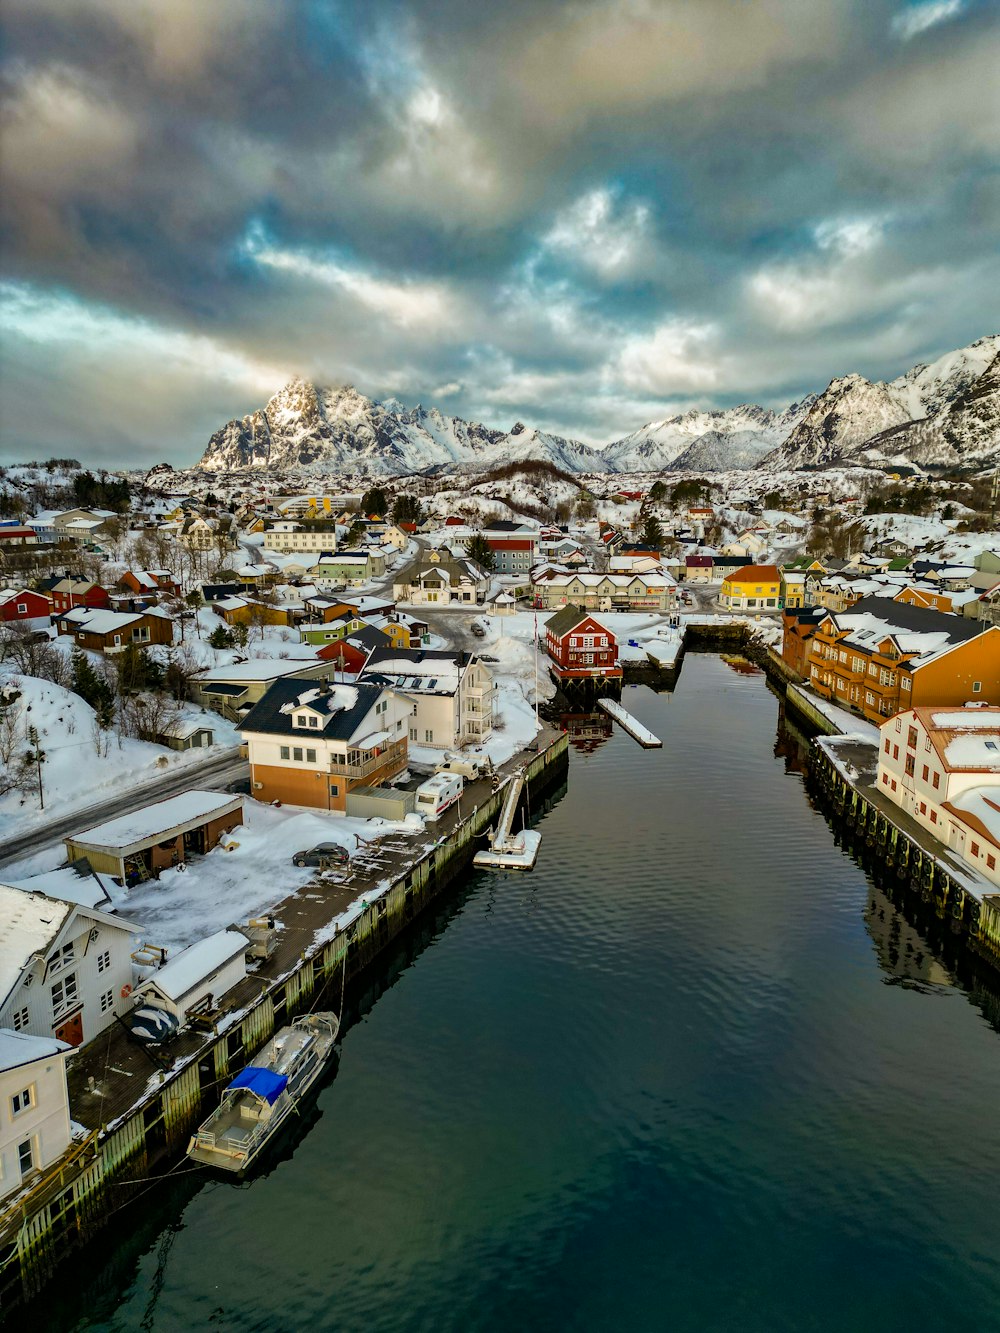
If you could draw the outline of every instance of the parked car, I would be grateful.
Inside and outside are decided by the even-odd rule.
[[[251,786],[249,777],[234,780],[226,785],[225,789],[226,793],[233,794],[250,794]]]
[[[301,868],[309,866],[324,867],[331,865],[346,865],[349,860],[349,852],[342,846],[335,843],[321,843],[308,850],[300,851],[294,854],[292,859],[295,866]]]
[[[486,631],[482,624],[478,621],[473,621],[470,627],[473,635],[479,638],[485,637]]]

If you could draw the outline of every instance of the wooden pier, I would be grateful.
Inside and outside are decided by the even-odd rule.
[[[646,728],[620,705],[616,701],[601,697],[597,702],[597,706],[604,711],[644,748],[662,748],[662,741]]]
[[[12,1200],[0,1214],[0,1318],[41,1290],[75,1249],[96,1235],[122,1207],[181,1162],[191,1132],[218,1103],[222,1090],[278,1028],[296,1014],[314,1008],[322,993],[358,976],[468,867],[488,830],[497,823],[513,773],[523,773],[525,797],[535,804],[565,777],[568,761],[568,736],[547,726],[539,736],[537,753],[518,755],[500,770],[507,779],[495,790],[488,779],[469,784],[463,796],[464,817],[454,808],[437,825],[433,842],[420,844],[393,835],[374,845],[348,874],[307,885],[272,909],[281,926],[275,951],[225,997],[226,1009],[208,1032],[186,1028],[169,1049],[170,1065],[162,1067],[120,1027],[112,1027],[72,1058],[68,1073],[72,1115],[89,1133],[25,1193]]]

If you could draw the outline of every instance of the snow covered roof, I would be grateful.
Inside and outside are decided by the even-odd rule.
[[[0,1005],[5,1001],[18,981],[29,958],[34,954],[43,954],[65,923],[73,909],[71,904],[35,892],[28,893],[8,885],[0,884]]]
[[[227,928],[187,947],[136,988],[136,996],[154,989],[176,1003],[181,1003],[195,988],[199,987],[217,971],[249,948],[249,939],[238,930]]]
[[[294,712],[303,705],[322,711],[323,700],[317,697],[319,690],[303,690],[302,683],[294,680],[278,680],[271,685],[262,699],[250,710],[242,725],[243,734],[258,733],[301,736],[310,734],[319,737],[319,732],[305,733],[294,725]],[[331,686],[328,698],[335,705],[328,715],[322,730],[323,740],[352,740],[366,724],[368,716],[382,696],[384,687],[373,682],[364,682],[353,686],[338,684]]]
[[[79,847],[112,848],[124,855],[141,844],[160,839],[173,830],[242,809],[242,797],[207,791],[191,791],[153,804],[68,837],[67,841]]]
[[[945,804],[948,809],[962,817],[992,841],[994,845],[1000,846],[1000,785],[991,785],[972,788],[965,791]]]
[[[207,668],[195,673],[195,679],[199,682],[255,682],[273,680],[298,673],[305,670],[304,659],[294,660],[279,658],[260,658],[225,666]],[[311,654],[305,661],[312,661],[315,655]]]
[[[116,633],[141,620],[143,613],[116,612],[102,609],[90,610],[78,608],[62,614],[60,619],[76,625],[80,630],[104,636],[109,634]]]
[[[24,1032],[18,1032],[8,1028],[0,1028],[0,1070],[5,1071],[14,1069],[40,1059],[49,1057],[72,1048],[66,1043],[51,1037],[34,1036]]]

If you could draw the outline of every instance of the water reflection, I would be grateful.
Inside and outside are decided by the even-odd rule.
[[[563,713],[559,715],[558,721],[563,730],[567,732],[571,746],[582,754],[592,754],[612,736],[614,724],[609,716],[602,711],[581,713]]]
[[[869,902],[864,914],[865,924],[874,944],[879,966],[896,982],[926,987],[930,990],[937,987],[954,987],[954,980],[947,968],[933,953],[929,943],[903,913],[880,888],[873,885]]]

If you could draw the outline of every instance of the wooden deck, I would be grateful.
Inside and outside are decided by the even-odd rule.
[[[276,902],[270,910],[280,928],[276,932],[276,947],[269,958],[252,965],[247,977],[225,995],[221,1011],[213,1016],[216,1029],[224,1029],[226,1014],[245,1009],[276,981],[294,971],[305,954],[313,949],[317,935],[354,902],[377,890],[386,881],[400,878],[466,815],[493,795],[492,779],[484,778],[466,785],[460,803],[448,810],[436,824],[427,826],[423,834],[407,838],[394,831],[358,850],[345,870],[320,873],[298,891]],[[109,1125],[127,1113],[160,1082],[160,1075],[197,1056],[218,1039],[216,1032],[185,1028],[161,1055],[138,1044],[122,1024],[115,1024],[71,1058],[67,1069],[72,1118],[90,1130]],[[523,765],[526,755],[520,751],[497,771],[504,780]],[[545,750],[561,733],[547,724],[536,738],[538,750]]]

